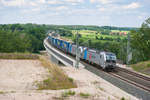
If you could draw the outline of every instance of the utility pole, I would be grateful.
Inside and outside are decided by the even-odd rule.
[[[127,51],[126,64],[128,65],[130,60],[132,59],[132,54],[130,46],[130,33],[128,33],[127,44]]]
[[[91,43],[91,39],[89,39],[88,42],[88,49],[90,47]]]
[[[79,68],[79,62],[80,60],[79,55],[80,57],[79,48],[79,35],[77,30],[76,35],[76,62],[75,67],[78,68]]]

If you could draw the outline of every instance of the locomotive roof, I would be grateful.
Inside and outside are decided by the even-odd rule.
[[[116,55],[114,53],[110,52],[104,52],[108,55]]]
[[[64,41],[64,42],[68,42],[73,44],[73,42],[68,40],[65,40],[59,37],[50,36],[52,37],[52,38]]]
[[[85,46],[80,46],[78,47],[87,48],[89,50],[87,51],[94,52],[98,53],[103,52],[109,55],[115,55],[115,54],[111,52],[96,50],[98,49],[89,48]],[[73,42],[64,40],[62,38],[58,38],[53,36],[50,37],[64,41],[69,42],[73,45],[77,45]]]
[[[100,53],[100,51],[95,49],[92,49],[88,48],[88,51],[98,53]]]

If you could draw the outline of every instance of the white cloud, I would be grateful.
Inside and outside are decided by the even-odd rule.
[[[5,6],[21,7],[26,6],[39,6],[47,4],[53,5],[62,4],[67,4],[76,5],[80,3],[82,3],[86,0],[0,0],[0,4],[4,5]]]
[[[85,1],[83,0],[63,0],[70,3],[83,3]]]
[[[12,7],[17,7],[30,6],[30,7],[33,6],[39,6],[37,5],[41,4],[45,3],[45,0],[34,1],[32,0],[8,0],[10,1],[6,0],[1,0],[0,3],[5,6]]]
[[[102,7],[103,8],[99,8],[99,11],[103,12],[103,11],[107,10],[106,9]]]
[[[63,4],[63,2],[56,0],[50,0],[46,2],[49,4]]]
[[[33,6],[37,6],[39,5],[35,2],[32,2],[31,0],[30,5]]]
[[[114,2],[114,0],[90,0],[91,3],[97,3],[98,2],[102,4],[108,4]]]
[[[125,9],[135,9],[140,7],[141,5],[138,3],[134,2],[132,3],[131,3],[122,7]]]
[[[54,9],[58,11],[63,10],[67,10],[69,8],[65,6],[58,6],[60,7],[57,7]]]
[[[105,12],[105,15],[107,13],[111,14],[112,13],[119,13],[117,12],[122,10],[122,7],[120,5],[112,4],[108,4],[106,5],[98,5],[96,6],[98,10],[98,11],[103,12]]]
[[[43,2],[43,4],[46,3],[46,0],[38,0],[38,2],[42,4]]]
[[[132,2],[134,3],[131,3],[127,5],[113,4],[102,5],[102,4],[97,5],[96,7],[100,12],[111,13],[121,14],[126,13],[131,13],[132,15],[133,11],[133,10],[131,11],[130,9],[135,9],[141,7],[142,6],[138,3]],[[135,11],[137,10],[134,10],[134,12]]]
[[[25,1],[23,0],[11,0],[9,1],[5,0],[1,0],[1,3],[5,6],[22,6],[26,5]]]
[[[36,11],[40,11],[42,9],[38,8],[34,8],[30,10],[35,12]]]

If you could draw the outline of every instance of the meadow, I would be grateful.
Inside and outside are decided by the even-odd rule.
[[[78,32],[81,36],[80,35],[80,39],[84,40],[91,39],[92,41],[96,40],[103,41],[108,41],[111,40],[109,41],[115,40],[119,39],[117,38],[124,39],[128,36],[122,35],[113,35],[107,34],[109,35],[103,34],[101,32],[89,30],[81,30],[77,31],[73,30],[72,32],[74,37],[76,36],[74,35]],[[119,32],[119,30],[114,30],[117,31]],[[71,37],[70,39],[72,39]]]

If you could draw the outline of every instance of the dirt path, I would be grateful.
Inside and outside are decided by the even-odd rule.
[[[41,66],[39,61],[37,60],[0,60],[0,90],[13,91],[24,91],[36,89],[37,88],[33,86],[33,83],[34,81],[44,79],[41,77],[44,77],[44,73],[46,73],[46,70],[42,67]]]
[[[60,97],[62,93],[69,90],[36,90],[37,88],[34,83],[36,81],[40,81],[46,78],[47,74],[48,74],[48,70],[44,68],[38,60],[0,60],[0,100],[120,100],[121,97],[125,97],[129,100],[137,100],[136,98],[128,94],[112,85],[101,78],[88,71],[84,69],[77,70],[77,69],[70,67],[62,67],[62,70],[64,70],[68,76],[74,79],[78,86],[78,88],[72,89],[70,90],[75,91],[76,95],[65,98]],[[86,98],[84,98],[79,95],[81,92],[90,94],[90,97]]]

